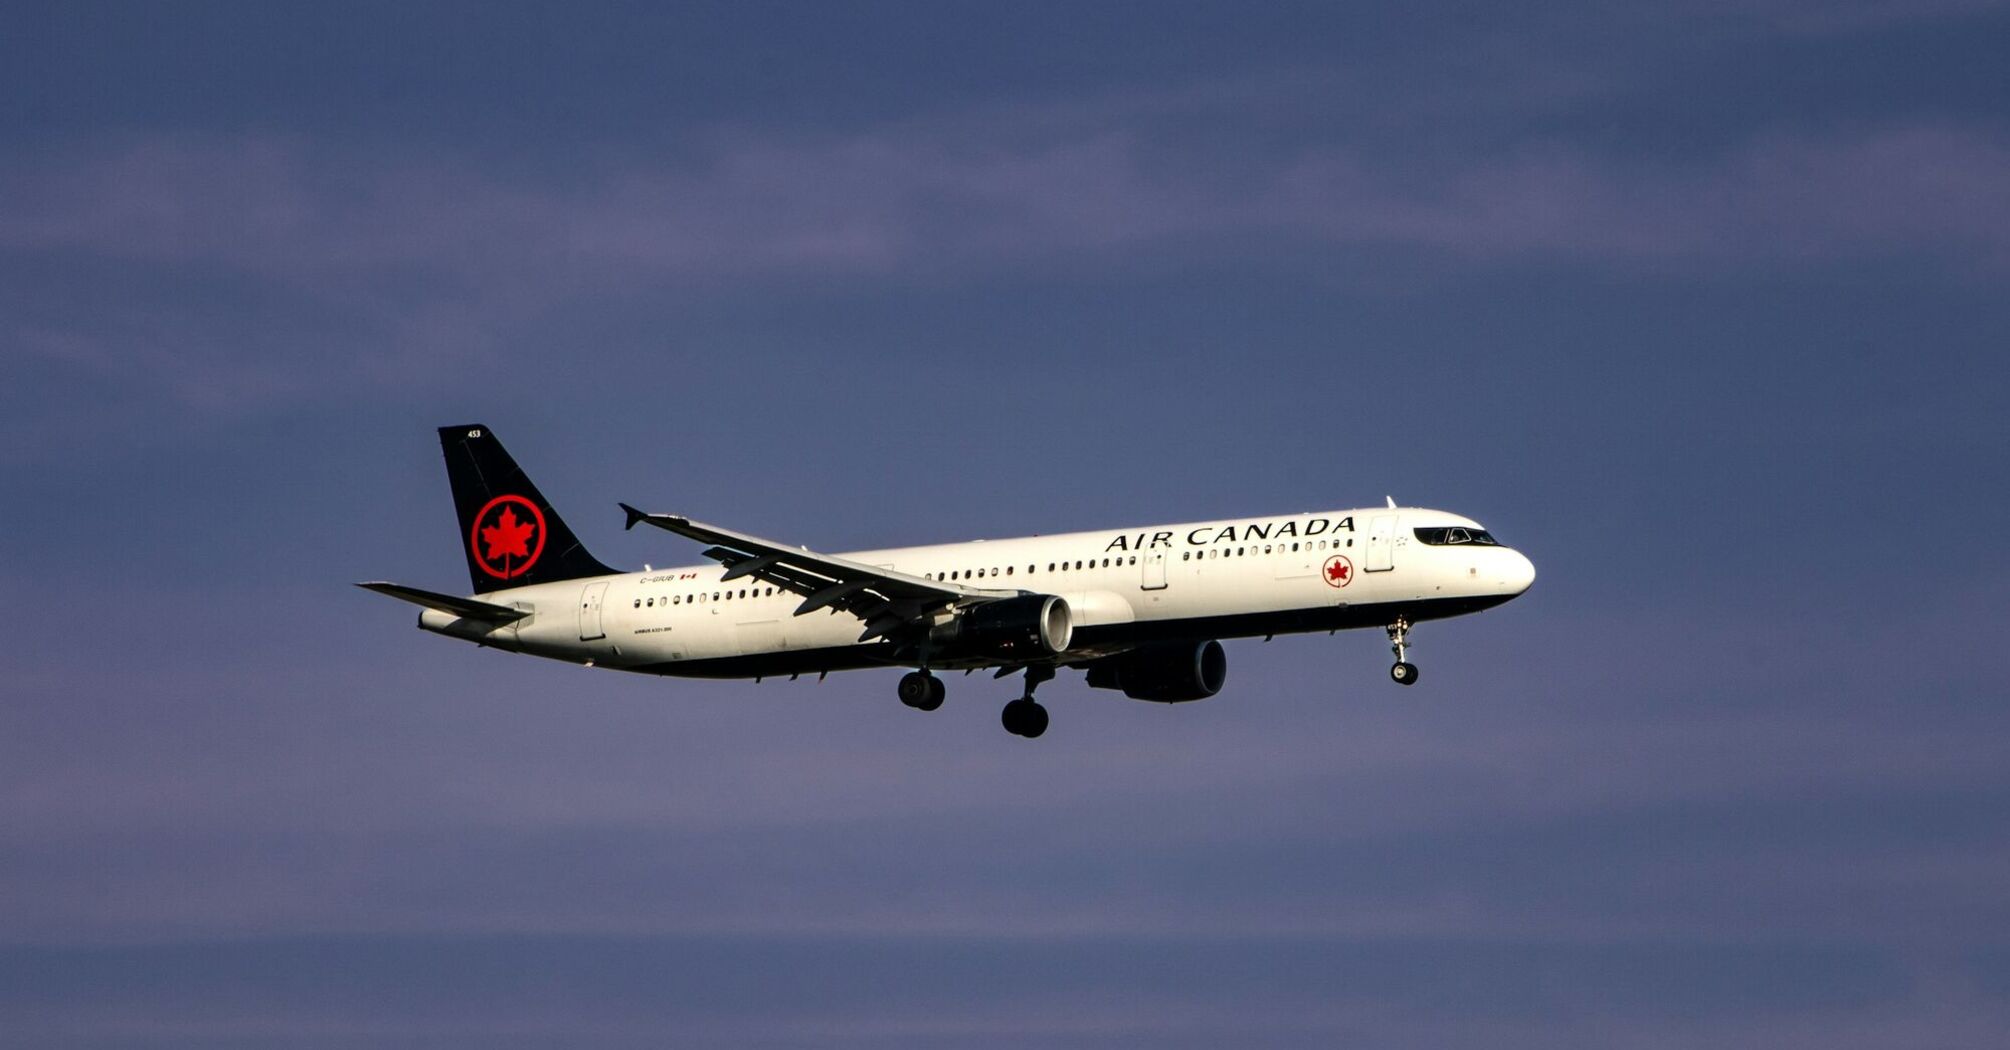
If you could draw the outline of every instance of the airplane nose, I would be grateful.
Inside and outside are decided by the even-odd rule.
[[[1505,582],[1517,595],[1527,590],[1532,584],[1536,574],[1532,561],[1517,551],[1512,551],[1512,560],[1506,574]]]

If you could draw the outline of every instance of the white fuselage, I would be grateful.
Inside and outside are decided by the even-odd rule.
[[[1530,560],[1509,547],[1473,543],[1450,545],[1421,542],[1418,528],[1481,527],[1459,515],[1408,507],[1370,508],[858,552],[841,555],[851,561],[1004,596],[1023,592],[1061,596],[1073,612],[1074,638],[1063,661],[1108,655],[1151,642],[1327,630],[1438,618],[1492,607],[1525,591],[1535,576]],[[470,640],[530,654],[646,673],[715,677],[755,677],[906,663],[884,641],[861,642],[858,618],[828,609],[793,616],[804,597],[746,577],[723,583],[724,567],[708,563],[497,590],[478,597],[530,613],[523,620]],[[449,614],[427,610],[420,626],[460,635]]]

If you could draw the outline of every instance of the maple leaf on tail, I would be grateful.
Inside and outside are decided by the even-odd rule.
[[[512,508],[505,507],[494,526],[488,526],[481,529],[482,540],[488,546],[485,560],[493,562],[505,554],[520,559],[529,558],[528,541],[536,529],[530,523],[518,521]]]

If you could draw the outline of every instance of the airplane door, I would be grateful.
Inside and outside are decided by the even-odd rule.
[[[1367,549],[1362,570],[1369,572],[1387,571],[1393,569],[1393,553],[1397,515],[1379,515],[1371,519],[1368,535],[1366,539]]]
[[[1272,557],[1274,578],[1280,580],[1310,577],[1319,571],[1318,566],[1320,559],[1314,556],[1312,542],[1302,543],[1302,549],[1296,550],[1289,549],[1297,544],[1278,543],[1278,552]]]
[[[602,610],[603,602],[609,583],[604,581],[586,585],[582,593],[580,611],[580,640],[585,641],[604,639],[605,633],[602,624]]]
[[[1141,589],[1149,591],[1166,589],[1167,585],[1166,551],[1156,550],[1148,552],[1143,556]]]
[[[779,652],[787,648],[784,624],[779,620],[768,620],[740,622],[735,625],[735,642],[741,655],[758,655]]]

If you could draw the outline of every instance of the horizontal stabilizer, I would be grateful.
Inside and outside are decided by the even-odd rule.
[[[521,610],[472,599],[432,592],[387,582],[359,582],[357,586],[426,608],[443,612],[460,618],[477,620],[501,626],[524,618],[529,614]]]

